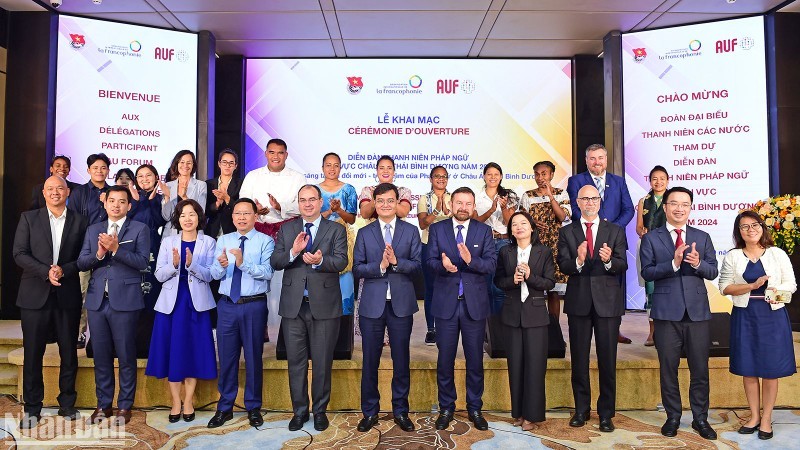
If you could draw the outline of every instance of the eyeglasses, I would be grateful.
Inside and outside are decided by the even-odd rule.
[[[600,202],[601,198],[598,196],[596,197],[579,197],[578,200],[580,200],[586,203],[592,202],[595,203]]]
[[[396,201],[395,199],[376,199],[375,201],[376,205],[382,205],[386,204],[389,205],[393,205],[397,202]]]
[[[440,180],[444,179],[445,180],[449,178],[449,176],[447,175],[433,175],[432,178],[435,179]]]
[[[748,231],[751,229],[755,231],[757,231],[761,228],[762,224],[755,222],[757,223],[745,224],[740,224],[738,228],[742,231]]]
[[[230,161],[222,160],[218,163],[222,166],[229,167],[237,165],[235,161]]]
[[[320,198],[312,197],[312,198],[305,199],[307,198],[302,198],[298,199],[298,203],[301,204],[314,203],[318,201],[319,199]]]
[[[687,209],[691,208],[691,203],[680,203],[672,201],[665,203],[669,206],[676,209],[678,208]]]
[[[234,216],[243,217],[247,217],[255,214],[252,212],[233,212],[232,215]]]

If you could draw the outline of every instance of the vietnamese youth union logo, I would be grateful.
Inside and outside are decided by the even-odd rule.
[[[71,41],[70,44],[73,48],[78,49],[82,48],[85,44],[86,44],[84,35],[74,34],[70,34]]]
[[[422,79],[418,75],[414,75],[410,77],[409,82],[409,86],[414,89],[417,89],[421,87],[422,83]]]
[[[644,48],[636,48],[632,49],[634,56],[634,58],[635,62],[639,63],[643,61],[647,56],[646,49]]]
[[[749,37],[742,37],[739,41],[739,46],[744,50],[748,50],[752,48],[755,44],[754,40],[753,38],[748,36]]]
[[[689,48],[692,52],[696,52],[699,51],[702,45],[700,41],[698,40],[691,40],[689,44]]]
[[[347,77],[348,83],[347,89],[349,93],[354,95],[360,93],[363,87],[362,77],[358,77],[352,76],[354,77]]]
[[[137,53],[141,51],[142,47],[141,43],[137,40],[132,40],[129,46],[129,47],[132,52]]]

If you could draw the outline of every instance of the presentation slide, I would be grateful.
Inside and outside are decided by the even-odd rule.
[[[725,253],[733,246],[732,229],[735,216],[769,194],[767,108],[764,23],[762,17],[748,18],[634,33],[623,34],[624,149],[626,178],[635,204],[650,191],[649,172],[656,164],[665,167],[670,174],[669,187],[682,186],[693,190],[694,202],[688,224],[708,232],[712,237],[720,265]],[[644,307],[646,297],[635,269],[627,272],[628,308]],[[635,220],[627,228],[629,247],[629,267],[636,267],[638,240]],[[707,284],[712,303],[722,298],[715,282]]]
[[[175,153],[182,149],[196,150],[197,35],[192,34],[83,18],[59,16],[55,154],[67,155],[73,160],[69,180],[79,183],[87,183],[86,159],[89,154],[104,152],[111,160],[109,179],[122,167],[134,169],[144,163],[154,165],[163,178]]]
[[[365,186],[376,184],[375,162],[384,154],[392,156],[396,164],[395,184],[412,190],[414,198],[410,221],[416,222],[416,199],[430,191],[429,173],[433,166],[446,166],[450,176],[448,190],[464,186],[483,189],[482,170],[487,162],[499,163],[504,173],[503,186],[521,193],[535,187],[532,166],[536,161],[551,160],[557,168],[553,184],[564,188],[572,170],[571,62],[567,60],[488,60],[386,59],[340,60],[312,59],[274,60],[247,60],[245,167],[247,171],[266,165],[264,150],[269,138],[282,138],[287,142],[289,153],[288,166],[306,174],[312,183],[322,182],[322,156],[328,152],[337,152],[342,160],[341,180],[352,184],[358,192]]]

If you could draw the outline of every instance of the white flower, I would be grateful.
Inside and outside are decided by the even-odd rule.
[[[765,225],[770,226],[770,227],[774,225],[774,218],[770,218],[772,217],[765,219]]]
[[[788,229],[793,229],[794,227],[794,223],[789,221],[784,221],[782,225],[783,225],[783,228]]]
[[[790,213],[785,216],[785,220],[788,221],[793,222],[795,220],[795,216],[794,215]]]

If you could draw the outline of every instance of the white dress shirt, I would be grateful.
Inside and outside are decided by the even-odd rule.
[[[298,191],[303,185],[308,184],[305,175],[287,167],[279,172],[271,172],[268,167],[261,167],[248,173],[242,183],[239,194],[239,198],[249,198],[260,203],[263,207],[269,207],[269,213],[258,217],[258,221],[264,223],[277,223],[299,215],[299,210],[297,200]],[[271,194],[280,205],[280,211],[275,210],[270,203],[269,194]]]
[[[63,234],[67,212],[67,208],[64,209],[60,216],[55,216],[52,211],[48,207],[48,213],[52,240],[53,254],[53,265],[57,265],[60,252],[60,246]]]
[[[532,244],[530,244],[524,248],[517,248],[517,263],[518,265],[523,263],[527,264],[530,254],[532,248]],[[524,303],[529,295],[529,291],[526,283],[524,280],[520,283],[521,289],[521,301]]]
[[[396,216],[389,222],[384,222],[382,218],[378,218],[378,222],[380,226],[380,231],[382,238],[385,234],[385,227],[388,223],[389,227],[390,225],[389,232],[393,240],[394,234],[396,230],[397,217]],[[391,285],[389,285],[387,289],[387,297],[386,295],[387,300],[391,299]],[[385,274],[387,269],[380,268],[381,275]]]

